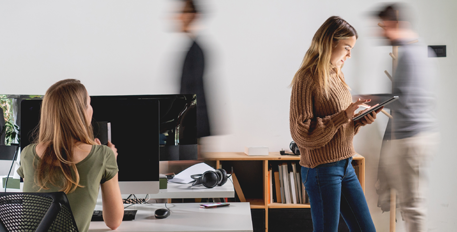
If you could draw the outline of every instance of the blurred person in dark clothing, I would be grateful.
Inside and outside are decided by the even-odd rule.
[[[385,7],[375,15],[381,20],[379,25],[382,29],[382,35],[389,41],[392,46],[398,46],[398,65],[393,74],[392,95],[399,96],[399,100],[389,105],[393,118],[389,121],[383,143],[380,160],[378,178],[383,187],[377,189],[381,199],[378,203],[384,211],[383,205],[388,207],[388,197],[381,197],[388,195],[390,188],[396,189],[398,195],[400,208],[407,227],[407,231],[414,232],[426,231],[425,223],[427,214],[426,195],[428,183],[426,172],[430,163],[434,148],[438,141],[437,127],[434,115],[434,105],[433,82],[436,82],[436,75],[419,37],[412,28],[407,16],[407,12],[403,5],[393,4]]]
[[[201,13],[195,1],[189,0],[182,0],[182,8],[178,13],[178,19],[180,23],[180,31],[188,36],[191,41],[189,49],[186,54],[183,64],[180,85],[180,94],[197,94],[197,137],[199,138],[211,135],[204,85],[205,57],[204,52],[198,43],[197,44],[196,30],[194,26],[196,22],[200,17]]]

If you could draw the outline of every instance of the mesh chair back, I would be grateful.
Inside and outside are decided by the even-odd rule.
[[[78,230],[67,198],[64,192],[44,193],[10,193],[0,193],[0,231],[7,231],[11,232],[20,231],[66,231],[77,232]]]

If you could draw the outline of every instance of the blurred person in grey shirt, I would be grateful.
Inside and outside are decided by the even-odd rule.
[[[428,183],[426,174],[439,137],[434,114],[434,99],[433,86],[437,79],[434,69],[428,57],[426,48],[412,28],[411,23],[408,19],[407,10],[404,5],[394,4],[385,7],[375,15],[381,20],[380,25],[382,29],[382,35],[389,41],[392,46],[398,46],[398,64],[393,74],[392,95],[400,96],[398,100],[389,106],[392,111],[393,119],[389,120],[384,139],[381,153],[378,178],[383,187],[376,186],[380,198],[378,205],[385,211],[389,204],[389,188],[396,189],[401,211],[406,224],[407,231],[414,232],[426,231],[425,223],[427,214],[426,201],[426,195]]]

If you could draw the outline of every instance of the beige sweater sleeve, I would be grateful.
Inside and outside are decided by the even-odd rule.
[[[300,147],[304,147],[310,150],[321,148],[327,144],[334,136],[342,125],[349,122],[349,120],[344,110],[322,118],[315,116],[313,112],[316,94],[315,93],[316,89],[314,83],[311,78],[301,78],[294,85],[292,89],[290,111],[290,129],[292,137],[296,144]],[[320,104],[320,107],[325,106],[325,102],[316,102],[316,104]]]
[[[354,135],[357,134],[361,126],[365,126],[359,121],[361,120],[358,120],[352,123],[354,123]]]

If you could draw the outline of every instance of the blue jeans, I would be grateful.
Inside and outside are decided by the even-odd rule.
[[[372,232],[376,231],[369,211],[363,191],[351,163],[352,158],[339,161],[320,165],[314,168],[310,168],[302,167],[301,172],[303,182],[310,201],[314,232],[337,232],[339,220],[341,214],[351,232],[361,231],[366,232]]]

